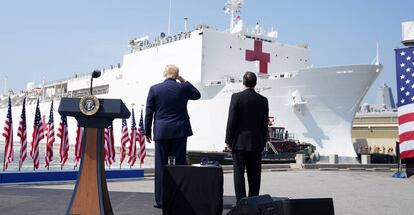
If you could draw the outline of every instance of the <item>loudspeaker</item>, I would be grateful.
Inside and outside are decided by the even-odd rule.
[[[310,214],[319,215],[334,215],[334,210],[333,199],[331,198],[314,198],[312,199],[289,199],[289,201],[290,215],[306,215]]]
[[[310,215],[308,214],[317,215],[334,215],[334,207],[332,198],[325,198],[303,199],[275,198],[270,197],[270,195],[260,195],[262,196],[249,197],[243,198],[227,215]]]
[[[240,200],[236,206],[227,214],[230,215],[284,215],[288,207],[284,201],[289,199],[287,198],[276,198],[275,200],[269,195],[259,195],[261,196],[246,197]]]

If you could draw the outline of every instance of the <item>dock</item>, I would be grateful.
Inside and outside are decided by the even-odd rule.
[[[333,198],[335,214],[365,214],[369,215],[388,214],[411,214],[414,209],[413,199],[414,187],[414,177],[406,179],[392,178],[392,174],[396,169],[392,166],[360,166],[360,170],[351,165],[331,165],[327,164],[310,166],[302,168],[293,168],[289,165],[284,164],[280,165],[263,165],[261,194],[269,194],[273,197],[304,198]],[[2,214],[65,214],[74,186],[74,181],[66,182],[50,182],[22,184],[9,184],[0,186],[0,210]],[[153,175],[149,168],[143,178],[108,180],[108,186],[114,214],[142,214],[155,215],[162,214],[162,210],[153,208],[154,198],[153,189]],[[223,166],[224,172],[224,207],[223,214],[227,213],[235,203],[232,172],[230,166]],[[330,171],[323,171],[330,167]]]

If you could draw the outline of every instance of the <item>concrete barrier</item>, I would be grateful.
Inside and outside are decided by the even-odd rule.
[[[361,156],[361,164],[371,164],[371,155],[364,154],[362,155]]]
[[[338,156],[337,154],[331,154],[333,155],[329,155],[329,164],[338,164],[338,159],[339,161]]]
[[[296,154],[295,158],[296,164],[304,164],[305,162],[305,158],[304,154]]]

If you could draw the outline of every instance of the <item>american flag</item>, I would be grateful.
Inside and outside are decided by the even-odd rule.
[[[44,130],[43,125],[41,119],[41,115],[39,107],[39,98],[37,101],[36,111],[35,114],[34,127],[32,135],[32,139],[31,148],[30,154],[33,160],[34,165],[34,169],[38,169],[39,167],[39,145],[40,141],[44,138]]]
[[[75,158],[74,163],[75,161],[75,167],[77,167],[81,158],[82,150],[83,138],[84,128],[79,126],[79,123],[77,126],[76,136],[75,151]]]
[[[120,152],[120,166],[121,166],[126,156],[127,146],[128,141],[129,143],[129,137],[127,124],[126,119],[122,119],[121,143]]]
[[[143,122],[143,111],[141,108],[141,114],[139,124],[139,137],[138,139],[140,146],[139,156],[140,160],[140,165],[142,165],[146,156],[145,139],[145,134]]]
[[[136,126],[135,118],[134,114],[134,110],[132,107],[132,115],[131,126],[130,141],[129,154],[129,158],[128,162],[131,167],[135,164],[137,157],[136,145],[138,138],[138,132]]]
[[[11,100],[9,96],[8,106],[7,119],[6,117],[3,133],[3,137],[5,137],[5,146],[4,157],[5,159],[3,167],[3,171],[4,171],[8,168],[9,162],[10,164],[13,160],[13,132],[12,119]]]
[[[61,121],[59,125],[58,132],[57,136],[60,138],[60,146],[59,150],[60,154],[60,162],[62,168],[65,164],[68,158],[69,143],[68,134],[68,130],[67,117],[63,115],[61,117]]]
[[[105,137],[104,154],[106,165],[110,167],[113,162],[114,164],[115,160],[115,151],[114,140],[113,129],[113,125],[111,124],[105,130]]]
[[[47,167],[48,168],[50,164],[53,160],[53,144],[55,141],[54,125],[53,108],[53,101],[52,101],[50,109],[49,120],[47,124],[47,139],[46,144],[45,163],[45,167]]]
[[[20,142],[21,146],[20,153],[19,168],[22,166],[27,156],[27,140],[26,121],[26,109],[25,111],[26,98],[24,98],[22,108],[21,118],[19,122],[19,124],[17,136],[21,137],[20,138]]]
[[[396,49],[396,76],[397,82],[398,100],[397,104],[398,108],[399,136],[399,140],[400,155],[401,159],[412,158],[414,157],[414,47],[410,47],[408,48]]]

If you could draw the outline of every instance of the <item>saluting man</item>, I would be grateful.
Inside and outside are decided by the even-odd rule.
[[[190,123],[187,107],[188,100],[196,100],[201,97],[200,92],[189,82],[179,75],[179,68],[174,65],[166,65],[164,72],[164,82],[152,86],[149,91],[146,104],[145,129],[146,140],[151,144],[152,122],[154,121],[155,160],[155,203],[154,207],[158,208],[162,208],[162,188],[163,168],[167,163],[168,156],[175,156],[177,165],[186,165],[186,151],[187,137],[193,135]]]

